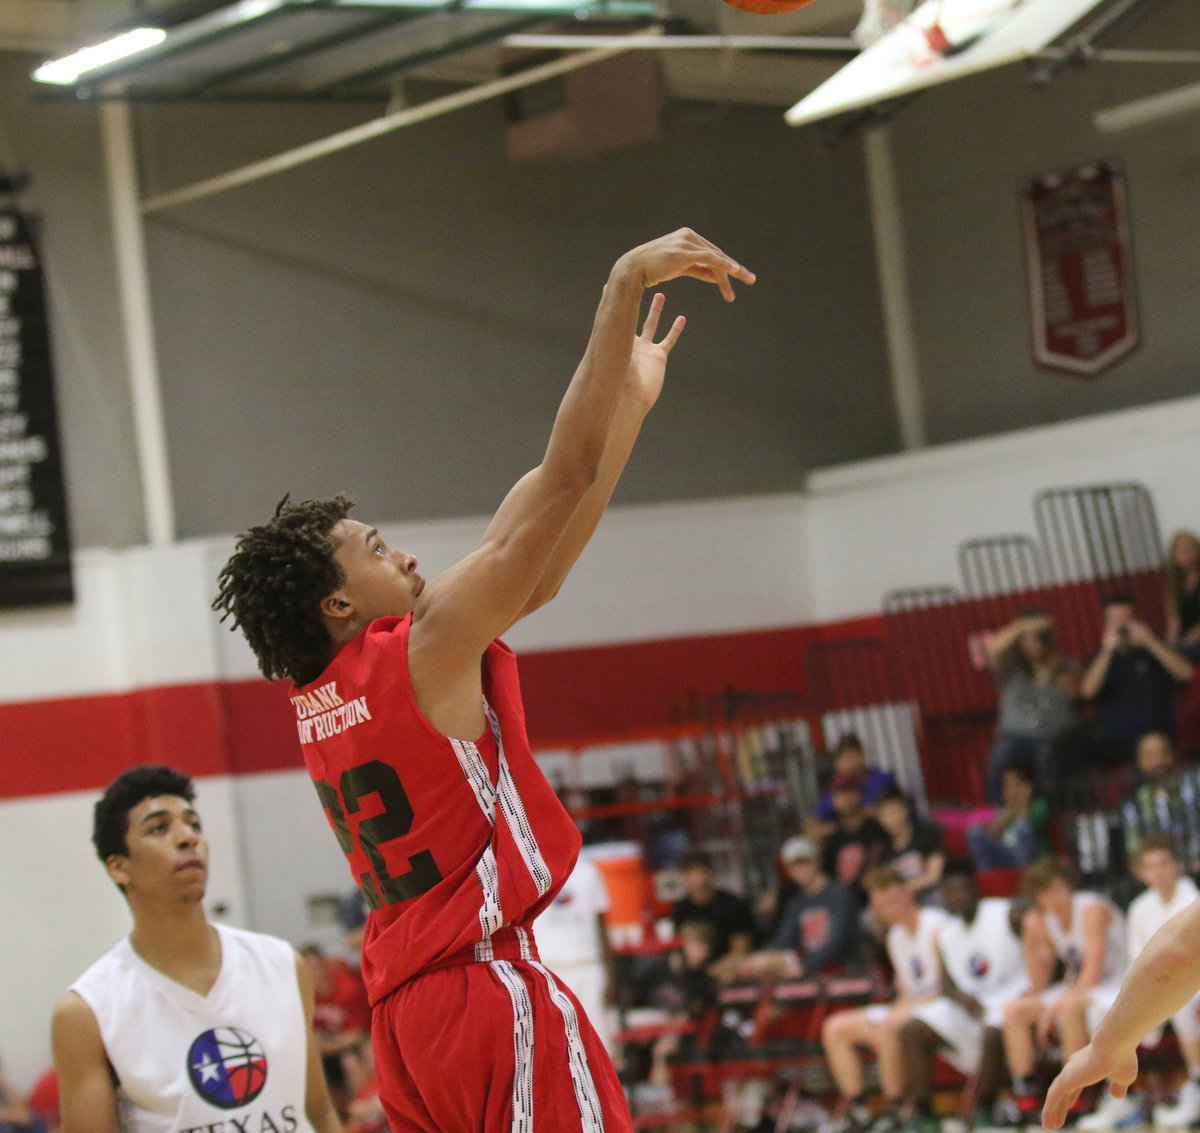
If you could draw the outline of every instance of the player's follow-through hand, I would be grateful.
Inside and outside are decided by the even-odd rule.
[[[1138,1075],[1136,1051],[1110,1056],[1101,1055],[1089,1044],[1071,1056],[1051,1085],[1042,1111],[1042,1123],[1046,1129],[1058,1129],[1063,1126],[1069,1109],[1077,1100],[1084,1089],[1107,1078],[1111,1083],[1111,1093],[1117,1097],[1123,1097]]]
[[[754,284],[755,274],[727,255],[713,244],[690,229],[683,228],[633,249],[618,260],[618,267],[633,271],[645,290],[672,279],[687,276],[716,284],[726,301],[734,300],[732,278],[747,284]]]

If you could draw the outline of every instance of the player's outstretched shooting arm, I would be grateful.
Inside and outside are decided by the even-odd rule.
[[[518,481],[498,508],[478,549],[430,581],[414,602],[409,654],[414,691],[425,715],[446,735],[477,735],[479,707],[479,660],[491,642],[519,619],[553,597],[598,523],[628,458],[644,416],[658,398],[668,354],[684,328],[678,317],[660,342],[654,341],[664,301],[656,295],[640,334],[637,323],[644,291],[684,275],[716,285],[727,301],[734,299],[733,280],[752,284],[755,275],[695,232],[684,228],[629,251],[612,268],[597,311],[587,348],[562,400],[542,462]]]
[[[1125,980],[1116,1002],[1097,1028],[1090,1043],[1071,1057],[1050,1087],[1043,1111],[1043,1125],[1049,1129],[1062,1128],[1068,1110],[1085,1087],[1109,1078],[1115,1095],[1123,1096],[1136,1077],[1138,1069],[1136,1049],[1142,1038],[1186,1004],[1200,987],[1200,950],[1195,946],[1200,937],[1200,900],[1168,920],[1137,958]]]

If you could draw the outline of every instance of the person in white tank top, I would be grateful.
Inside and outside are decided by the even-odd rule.
[[[1005,1073],[1004,1056],[1000,1026],[1005,1005],[1029,989],[1020,942],[1012,924],[1012,902],[1006,899],[982,897],[974,868],[966,863],[951,863],[943,874],[942,897],[950,918],[937,935],[943,971],[941,995],[916,1007],[898,1035],[907,1097],[913,1108],[908,1127],[916,1133],[941,1129],[931,1107],[934,1055],[939,1054],[964,1075],[976,1077],[975,1099],[982,1125],[990,1125],[989,1115]]]
[[[861,1133],[872,1122],[864,1101],[864,1080],[860,1050],[871,1050],[877,1059],[880,1082],[890,1122],[899,1127],[899,1114],[904,1104],[904,1085],[898,1038],[900,1029],[919,1006],[934,999],[940,993],[942,978],[937,942],[938,932],[949,918],[943,909],[919,906],[903,877],[890,867],[882,866],[870,870],[862,881],[869,895],[871,910],[887,928],[887,951],[894,971],[896,998],[891,1004],[872,1004],[829,1014],[822,1030],[822,1043],[828,1063],[842,1100],[840,1115],[825,1127],[826,1133]]]
[[[1016,1103],[1022,1117],[1030,1120],[1039,1108],[1033,1078],[1037,1048],[1049,1048],[1052,1033],[1056,1031],[1065,1058],[1085,1046],[1124,974],[1127,965],[1124,916],[1112,902],[1098,894],[1077,890],[1072,866],[1054,859],[1045,859],[1028,868],[1023,883],[1024,894],[1034,903],[1023,919],[1022,945],[1032,990],[1008,1004],[1004,1011],[1003,1034]],[[1051,985],[1052,973],[1060,960],[1066,970],[1062,981]]]
[[[203,905],[208,873],[208,844],[193,804],[194,790],[189,777],[170,768],[142,766],[126,772],[111,784],[95,808],[93,840],[98,855],[129,903],[133,931],[87,970],[57,1001],[52,1020],[52,1045],[60,1089],[62,1133],[303,1133],[342,1133],[329,1097],[312,1028],[313,995],[307,972],[289,945],[276,938],[208,923]]]

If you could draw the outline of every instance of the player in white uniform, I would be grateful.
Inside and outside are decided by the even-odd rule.
[[[605,919],[609,906],[607,887],[602,873],[585,851],[554,900],[538,917],[535,923],[538,946],[542,962],[575,993],[606,1046],[612,1042],[612,1029],[606,1004],[611,961]]]
[[[918,1131],[941,1129],[930,1107],[933,1055],[937,1052],[964,1075],[978,1074],[977,1101],[987,1112],[995,1098],[1005,1067],[1000,1029],[1005,1005],[1029,989],[1022,948],[1012,926],[1012,901],[998,898],[982,899],[972,865],[952,863],[943,874],[942,897],[950,918],[937,933],[943,973],[942,995],[916,1007],[899,1036],[906,1094],[914,1107],[908,1128]]]
[[[890,1122],[898,1126],[904,1102],[904,1086],[898,1039],[899,1030],[919,1006],[936,998],[941,989],[941,965],[937,947],[937,935],[949,915],[939,908],[918,906],[904,878],[887,866],[871,869],[863,880],[873,912],[888,929],[886,944],[894,974],[897,997],[891,1004],[873,1004],[830,1014],[822,1029],[822,1042],[827,1060],[842,1099],[841,1114],[828,1128],[830,1132],[853,1133],[866,1127],[871,1118],[864,1103],[864,1086],[860,1050],[873,1051],[878,1062],[879,1077]]]
[[[1124,918],[1117,906],[1099,894],[1076,890],[1073,869],[1067,864],[1050,858],[1031,865],[1025,876],[1022,889],[1034,905],[1024,916],[1022,939],[1026,963],[1033,990],[1009,1003],[1004,1011],[1003,1034],[1021,1124],[1033,1120],[1038,1107],[1033,1076],[1037,1046],[1048,1047],[1052,1030],[1057,1032],[1065,1058],[1084,1046],[1118,988],[1127,966]],[[1049,984],[1056,962],[1061,960],[1066,971],[1061,983]]]
[[[276,938],[209,924],[203,906],[208,870],[208,845],[192,803],[195,794],[189,777],[166,767],[138,767],[115,779],[96,806],[93,839],[98,854],[128,902],[133,919],[132,933],[87,970],[56,1003],[52,1024],[52,1042],[61,1095],[61,1133],[340,1133],[341,1126],[329,1098],[311,1025],[313,997],[306,970],[288,944]]]
[[[1192,904],[1200,893],[1192,880],[1183,875],[1183,867],[1171,838],[1151,834],[1140,843],[1132,864],[1133,871],[1148,888],[1131,903],[1127,917],[1129,959],[1134,960],[1142,952],[1156,932],[1177,913]],[[1186,1129],[1200,1119],[1200,1021],[1197,1016],[1200,1005],[1200,996],[1195,996],[1170,1018],[1189,1073],[1175,1105],[1154,1107],[1153,1124],[1163,1129]],[[1096,1111],[1080,1122],[1081,1127],[1095,1130],[1116,1128],[1143,1119],[1142,1105],[1129,1096],[1117,1098],[1105,1093]],[[1141,1041],[1143,1046],[1156,1046],[1161,1040],[1163,1028],[1157,1028]],[[1095,999],[1105,1012],[1112,1006],[1117,994],[1116,990]]]

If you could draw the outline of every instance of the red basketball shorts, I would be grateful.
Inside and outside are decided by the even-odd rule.
[[[631,1133],[632,1122],[626,1100],[608,1053],[572,993],[538,962],[516,959],[458,964],[428,972],[408,981],[375,1005],[373,1039],[381,1099],[394,1133]]]

